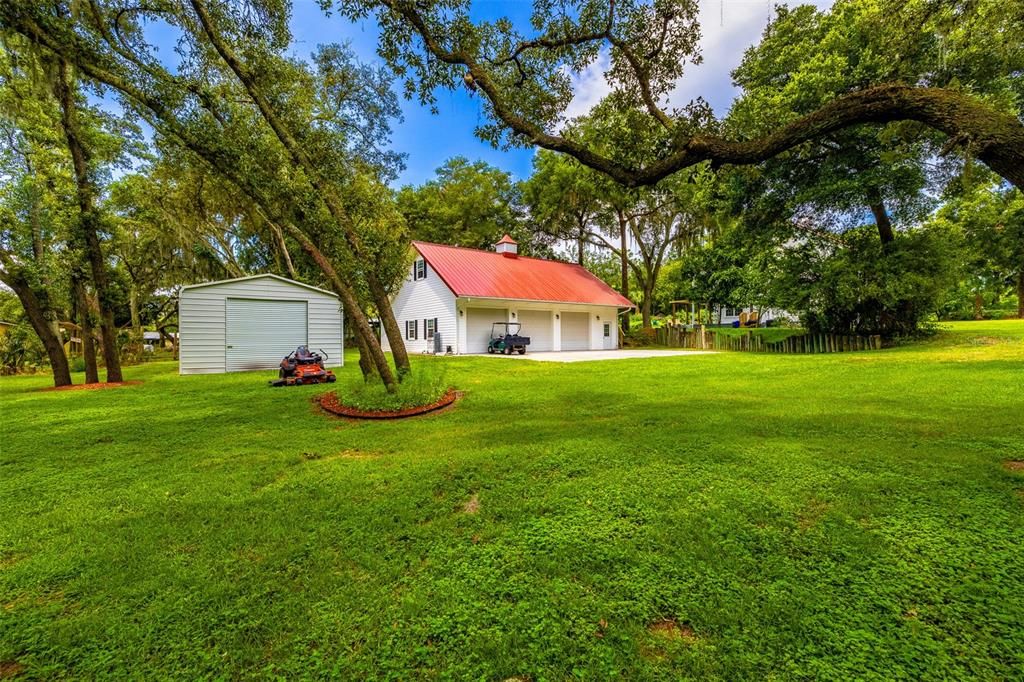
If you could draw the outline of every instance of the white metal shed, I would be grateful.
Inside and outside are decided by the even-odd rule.
[[[179,374],[217,373],[276,368],[283,357],[301,344],[313,350],[321,350],[328,356],[327,365],[338,366],[343,364],[343,322],[341,305],[336,295],[331,292],[271,274],[262,275],[184,286],[179,297]]]

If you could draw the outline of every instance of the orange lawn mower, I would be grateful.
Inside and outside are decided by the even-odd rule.
[[[299,346],[296,350],[284,357],[280,364],[279,379],[269,382],[271,386],[288,386],[309,384],[332,383],[336,381],[334,373],[324,368],[324,361],[328,356],[321,348],[319,354],[311,351],[305,346]]]

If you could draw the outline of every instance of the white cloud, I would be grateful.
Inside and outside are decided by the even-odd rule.
[[[732,85],[730,74],[739,64],[746,49],[759,41],[775,4],[774,0],[701,0],[699,9],[702,32],[701,45],[703,63],[698,66],[689,65],[668,99],[669,106],[682,106],[700,95],[711,104],[718,116],[724,116],[739,90]],[[608,52],[601,52],[601,57],[573,78],[574,97],[567,110],[568,117],[584,115],[611,90],[604,77],[610,62]],[[833,0],[805,0],[797,4],[812,4],[820,8],[827,8],[833,4]]]
[[[571,74],[574,97],[566,109],[565,116],[567,120],[586,114],[609,93],[611,89],[605,77],[605,73],[610,67],[610,53],[606,50],[602,50],[597,59],[586,67],[582,72]]]

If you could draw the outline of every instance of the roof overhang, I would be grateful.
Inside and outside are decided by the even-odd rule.
[[[636,305],[624,306],[607,303],[584,302],[574,301],[512,298],[463,295],[464,296],[456,296],[457,300],[505,301],[517,303],[532,303],[550,305],[566,305],[615,308],[619,310],[635,309]]]

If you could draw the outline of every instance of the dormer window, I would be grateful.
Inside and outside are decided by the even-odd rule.
[[[427,275],[427,270],[425,260],[421,258],[414,261],[413,270],[413,277],[414,281],[417,280],[425,279]]]

